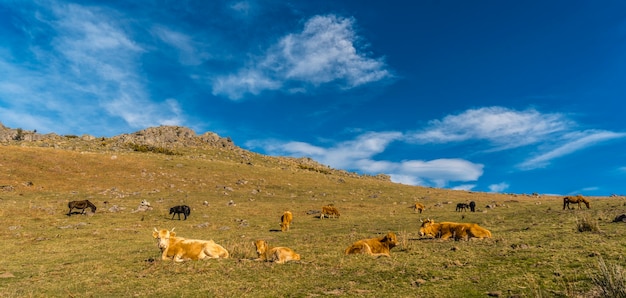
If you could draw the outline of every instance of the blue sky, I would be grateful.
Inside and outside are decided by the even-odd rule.
[[[626,102],[626,1],[291,1],[22,1],[0,0],[0,122],[9,127],[76,135],[112,136],[161,125],[178,125],[192,128],[199,134],[210,131],[232,138],[236,145],[265,155],[308,157],[333,167],[368,174],[386,173],[397,183],[486,192],[601,195],[626,194]]]

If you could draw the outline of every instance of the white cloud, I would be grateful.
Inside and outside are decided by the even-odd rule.
[[[381,59],[373,59],[358,51],[355,44],[358,40],[353,27],[353,19],[343,18],[331,15],[313,17],[306,22],[302,32],[289,34],[284,37],[275,45],[269,48],[262,57],[249,61],[248,66],[241,69],[235,74],[217,77],[213,82],[213,95],[224,95],[234,100],[242,98],[247,93],[257,95],[264,90],[277,90],[289,84],[288,90],[297,90],[302,93],[309,85],[316,86],[322,84],[334,82],[340,87],[348,89],[384,79],[392,76]]]
[[[261,147],[268,153],[272,155],[284,155],[300,157],[310,157],[321,163],[336,168],[351,170],[356,170],[360,172],[374,175],[382,173],[390,175],[392,181],[405,184],[416,185],[444,187],[451,181],[475,181],[483,174],[483,165],[477,164],[461,159],[439,159],[427,161],[411,160],[396,162],[381,160],[374,160],[373,157],[380,153],[384,152],[391,142],[402,139],[403,135],[398,132],[370,132],[362,134],[353,140],[344,141],[327,148],[316,146],[302,142],[294,142],[264,141],[249,142],[245,145],[252,147]]]
[[[501,183],[489,185],[488,189],[489,187],[490,192],[502,192],[510,187],[510,186],[508,183],[504,182]]]
[[[473,140],[487,140],[496,146],[498,150],[509,149],[535,143],[544,139],[553,134],[564,131],[575,124],[560,114],[542,114],[535,110],[516,111],[502,107],[485,107],[477,109],[471,109],[456,115],[449,115],[440,120],[431,121],[426,129],[414,133],[407,136],[408,140],[419,143],[435,143],[458,142]]]
[[[235,100],[240,99],[247,93],[257,95],[266,90],[277,90],[282,87],[282,83],[267,76],[257,70],[251,69],[242,69],[235,75],[229,75],[216,78],[213,82],[213,95],[223,94],[227,94],[230,99]]]
[[[446,116],[441,120],[432,120],[425,129],[412,133],[406,134],[406,141],[422,144],[431,143],[443,143],[477,141],[484,141],[488,143],[483,152],[499,151],[528,146],[536,146],[535,151],[540,152],[535,156],[528,159],[518,165],[518,169],[529,170],[544,167],[550,164],[551,160],[609,140],[623,138],[626,134],[598,130],[576,131],[577,123],[558,113],[541,113],[533,109],[519,111],[501,107],[485,107],[477,109],[470,109],[459,114]]]
[[[568,133],[562,137],[564,141],[555,148],[527,160],[518,165],[519,168],[528,170],[547,166],[551,160],[564,156],[597,144],[603,142],[626,137],[626,133],[617,133],[608,131],[592,130],[587,131]]]
[[[205,46],[196,41],[190,36],[186,34],[172,30],[163,26],[154,26],[151,31],[156,36],[165,43],[177,50],[178,54],[179,62],[184,65],[198,65],[210,58],[210,55],[206,52],[199,50]]]
[[[53,124],[47,128],[60,133],[69,129],[85,131],[88,127],[96,128],[98,132],[105,132],[110,127],[103,127],[104,123],[110,123],[120,119],[132,128],[140,128],[168,123],[182,123],[182,114],[173,99],[160,103],[153,103],[147,91],[142,74],[140,58],[147,51],[134,41],[127,31],[128,27],[123,18],[117,12],[102,8],[52,2],[43,2],[46,6],[39,7],[38,11],[21,17],[29,20],[28,30],[49,36],[48,43],[40,43],[41,40],[33,38],[28,46],[32,53],[18,58],[29,57],[35,60],[18,63],[9,57],[0,58],[0,63],[8,75],[0,78],[0,97],[10,102],[13,113],[20,114],[36,111],[42,123]],[[15,86],[28,86],[28,88],[19,88]]]
[[[476,184],[462,184],[464,185],[460,185],[452,187],[453,190],[460,190],[469,191],[475,188],[476,186]]]
[[[250,12],[251,8],[251,6],[249,2],[245,1],[241,1],[233,4],[229,7],[234,10],[245,15],[246,15]]]

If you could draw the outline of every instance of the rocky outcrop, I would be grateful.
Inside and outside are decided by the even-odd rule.
[[[115,143],[130,143],[151,146],[168,148],[183,147],[196,147],[209,145],[217,147],[234,148],[235,146],[230,138],[224,138],[212,132],[207,132],[199,136],[192,130],[186,127],[174,126],[161,126],[157,127],[152,127],[129,134],[124,134],[111,138]]]
[[[166,126],[152,127],[129,134],[124,134],[108,138],[99,138],[89,135],[83,135],[82,137],[72,136],[60,136],[54,133],[48,134],[40,134],[35,131],[28,131],[20,129],[12,129],[7,127],[0,123],[0,142],[48,142],[53,143],[57,146],[61,146],[69,141],[87,143],[101,141],[98,145],[108,144],[116,148],[124,147],[128,144],[132,144],[149,146],[166,148],[195,147],[209,146],[223,148],[237,148],[230,138],[224,138],[212,132],[207,132],[201,135],[197,135],[194,131],[186,127],[174,126]]]

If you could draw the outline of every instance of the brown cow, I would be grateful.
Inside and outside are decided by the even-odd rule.
[[[337,208],[335,207],[331,204],[327,205],[322,207],[322,211],[320,217],[320,219],[322,219],[327,216],[328,217],[330,218],[331,216],[339,218],[340,214]]]
[[[256,249],[258,256],[257,261],[265,261],[274,262],[279,264],[283,264],[288,261],[296,260],[300,260],[300,255],[295,253],[292,249],[285,247],[270,247],[265,240],[257,240],[255,243]]]
[[[431,237],[445,239],[452,237],[456,240],[474,238],[491,238],[491,232],[474,223],[463,223],[447,222],[435,223],[434,220],[428,219],[423,221],[418,235],[423,236],[427,235]]]
[[[418,202],[415,203],[415,204],[409,207],[409,208],[413,208],[415,213],[416,212],[419,211],[419,213],[421,213],[426,209],[425,205]]]
[[[570,203],[577,204],[578,204],[579,209],[582,209],[580,204],[581,202],[585,204],[588,209],[590,209],[590,202],[585,198],[581,195],[577,195],[576,197],[564,197],[563,200],[563,210],[565,210],[567,206],[568,209],[573,209],[569,207]]]
[[[285,211],[281,217],[281,224],[280,222],[281,230],[282,232],[288,231],[290,227],[290,225],[293,219],[293,216],[291,212],[289,211]]]
[[[182,262],[188,260],[199,260],[207,258],[229,258],[229,252],[221,246],[217,244],[212,240],[201,240],[187,239],[180,237],[176,237],[176,232],[165,230],[167,229],[158,230],[154,227],[153,236],[157,241],[157,245],[162,252],[162,260],[173,260],[176,262]]]
[[[391,232],[379,238],[363,239],[356,242],[346,249],[345,252],[346,255],[351,254],[357,254],[361,253],[379,257],[379,256],[383,256],[390,257],[390,250],[398,244],[397,238],[395,234]]]

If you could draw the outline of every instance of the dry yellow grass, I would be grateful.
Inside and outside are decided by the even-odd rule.
[[[212,296],[229,297],[330,296],[395,297],[484,297],[489,292],[503,296],[589,297],[600,293],[592,281],[600,255],[607,264],[625,265],[626,236],[623,223],[610,223],[617,214],[626,213],[626,198],[592,198],[591,210],[563,210],[561,197],[476,193],[399,185],[376,178],[299,166],[287,161],[239,151],[205,148],[181,149],[181,155],[112,151],[93,152],[12,145],[2,145],[0,152],[0,246],[4,255],[0,260],[0,291],[3,297],[93,296],[98,297]],[[231,259],[174,264],[158,260],[159,252],[150,232],[155,228],[175,228],[179,236],[198,239],[213,239],[231,252]],[[432,218],[438,221],[476,222],[493,232],[493,238],[479,241],[444,241],[418,238],[419,219]],[[356,240],[378,236],[389,231],[396,232],[400,245],[391,251],[391,258],[376,259],[359,255],[344,256],[343,250]],[[256,256],[253,242],[262,238],[277,246],[288,246],[301,254],[302,260],[282,265],[252,261]],[[88,199],[99,207],[95,214],[66,216],[68,201]],[[341,218],[321,220],[309,212],[332,202],[341,212]],[[171,220],[167,210],[177,204],[187,204],[193,209],[187,221]],[[280,232],[279,219],[285,210],[293,211],[294,219],[289,232]],[[479,212],[455,212],[455,203],[476,200]],[[598,227],[599,232],[578,232],[577,225],[583,218]],[[428,208],[421,215],[408,208],[418,200]],[[144,212],[133,212],[145,198],[154,209]],[[108,210],[114,206],[121,208],[117,213]]]

